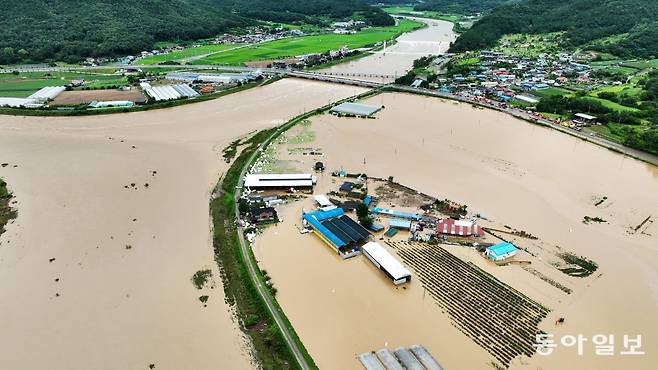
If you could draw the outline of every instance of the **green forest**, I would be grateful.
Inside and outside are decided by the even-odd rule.
[[[429,0],[415,5],[414,9],[420,11],[436,11],[446,13],[465,14],[485,12],[494,8],[503,3],[509,0]]]
[[[450,51],[455,52],[493,47],[502,35],[514,33],[543,33],[561,31],[566,31],[566,47],[582,47],[612,54],[623,57],[637,57],[648,58],[658,55],[658,1],[654,0],[529,0],[520,2],[507,3],[500,6],[474,24],[470,30],[461,34],[452,46]]]
[[[384,26],[394,24],[394,20],[379,8],[372,7],[360,0],[310,0],[306,1],[280,0],[276,1],[260,0],[146,0],[138,1],[116,0],[26,0],[20,1],[0,0],[0,8],[4,9],[0,22],[2,33],[0,40],[0,64],[58,61],[77,62],[86,57],[115,56],[125,55],[152,48],[156,42],[170,40],[190,40],[208,37],[239,27],[254,25],[259,21],[273,21],[289,23],[318,23],[354,17],[363,20],[372,25]]]

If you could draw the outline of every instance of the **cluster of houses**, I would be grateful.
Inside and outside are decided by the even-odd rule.
[[[304,32],[298,29],[287,29],[280,27],[273,28],[264,26],[256,26],[248,29],[246,33],[242,34],[223,34],[217,37],[213,41],[213,43],[220,44],[248,44],[257,43],[275,40],[288,37],[294,37],[303,36]]]
[[[485,97],[504,102],[514,99],[531,104],[537,103],[538,99],[532,95],[533,92],[551,87],[576,86],[586,87],[596,82],[591,76],[592,70],[590,66],[577,62],[570,53],[540,54],[535,58],[524,56],[509,56],[499,52],[491,51],[482,51],[477,57],[478,62],[470,65],[470,69],[467,74],[454,74],[438,80],[440,91],[466,97]]]

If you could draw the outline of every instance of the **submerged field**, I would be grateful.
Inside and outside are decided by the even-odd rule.
[[[476,109],[469,105],[406,94],[386,93],[365,99],[367,104],[385,107],[373,119],[339,118],[328,114],[311,118],[311,125],[290,132],[290,140],[306,130],[315,133],[299,145],[293,139],[280,147],[277,158],[301,172],[310,171],[315,161],[321,160],[328,170],[319,174],[315,194],[332,194],[345,180],[329,174],[338,169],[385,179],[389,178],[427,195],[468,205],[469,215],[480,214],[482,224],[501,230],[494,239],[508,238],[523,250],[516,257],[519,263],[499,266],[487,261],[473,248],[451,245],[403,244],[407,237],[401,231],[391,245],[378,240],[412,271],[412,282],[397,288],[363,256],[344,261],[314,234],[300,234],[300,214],[315,207],[311,197],[278,208],[283,223],[267,228],[256,240],[253,253],[276,287],[279,302],[319,368],[359,368],[354,355],[386,347],[423,344],[445,368],[480,369],[509,365],[510,369],[562,368],[577,369],[654,369],[656,344],[645,338],[643,346],[647,356],[597,356],[589,341],[580,357],[573,347],[559,347],[552,356],[535,356],[531,345],[537,330],[557,336],[581,334],[588,338],[603,332],[622,339],[624,334],[651,336],[658,328],[653,312],[658,297],[652,285],[657,276],[656,226],[658,169],[569,136],[509,117],[501,112]],[[569,273],[578,268],[564,254],[597,263],[590,276]],[[384,207],[405,211],[414,206],[403,197],[392,203],[375,189]],[[603,218],[606,223],[583,223],[584,216]],[[515,235],[514,230],[523,230],[539,239]],[[559,318],[565,318],[564,325],[554,325]],[[634,305],[627,305],[628,296],[634,297]],[[484,242],[494,242],[488,235]]]
[[[402,33],[411,31],[422,26],[422,23],[404,19],[400,21],[398,25],[389,27],[377,27],[367,28],[355,34],[343,35],[331,33],[282,39],[258,44],[224,53],[215,54],[193,62],[197,64],[238,65],[248,61],[277,59],[313,53],[320,53],[341,48],[343,46],[353,49],[370,46],[382,41],[394,39]]]

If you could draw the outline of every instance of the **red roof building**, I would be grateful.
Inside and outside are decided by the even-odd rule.
[[[484,236],[484,232],[482,228],[472,222],[464,220],[455,220],[451,218],[445,218],[437,222],[437,230],[436,228],[438,234],[443,234],[461,236]]]

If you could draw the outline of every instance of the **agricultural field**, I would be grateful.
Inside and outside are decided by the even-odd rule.
[[[139,60],[137,64],[144,65],[152,65],[166,62],[177,61],[183,59],[206,55],[208,54],[217,53],[241,46],[237,44],[206,44],[208,45],[203,45],[187,48],[183,50],[176,51],[165,54],[151,56]]]
[[[573,93],[570,91],[565,89],[553,87],[549,87],[549,88],[537,90],[533,90],[531,93],[536,96],[540,97],[557,96],[571,96]]]
[[[85,86],[92,88],[98,88],[123,85],[127,83],[126,78],[120,75],[110,74],[96,74],[77,72],[29,72],[16,75],[11,73],[5,74],[0,74],[0,97],[12,97],[25,98],[40,89],[47,86],[62,86],[68,84],[73,80],[80,79],[85,80]]]
[[[421,23],[405,19],[400,21],[397,26],[367,28],[355,34],[343,35],[330,33],[282,39],[249,46],[228,52],[215,54],[193,62],[195,64],[240,65],[248,61],[279,59],[313,53],[320,53],[332,50],[336,50],[345,45],[351,49],[360,48],[373,45],[381,41],[393,39],[403,33],[422,27]]]
[[[555,33],[535,34],[513,34],[502,36],[494,50],[509,55],[525,56],[534,58],[543,53],[556,53],[562,51],[560,45],[565,34],[561,32],[553,32]]]
[[[425,290],[449,316],[454,326],[488,352],[506,368],[517,355],[534,355],[533,341],[534,335],[539,332],[538,324],[549,314],[549,309],[534,301],[485,272],[472,263],[468,263],[453,255],[441,246],[402,241],[404,242],[387,242],[400,256],[405,264],[413,268]]]

